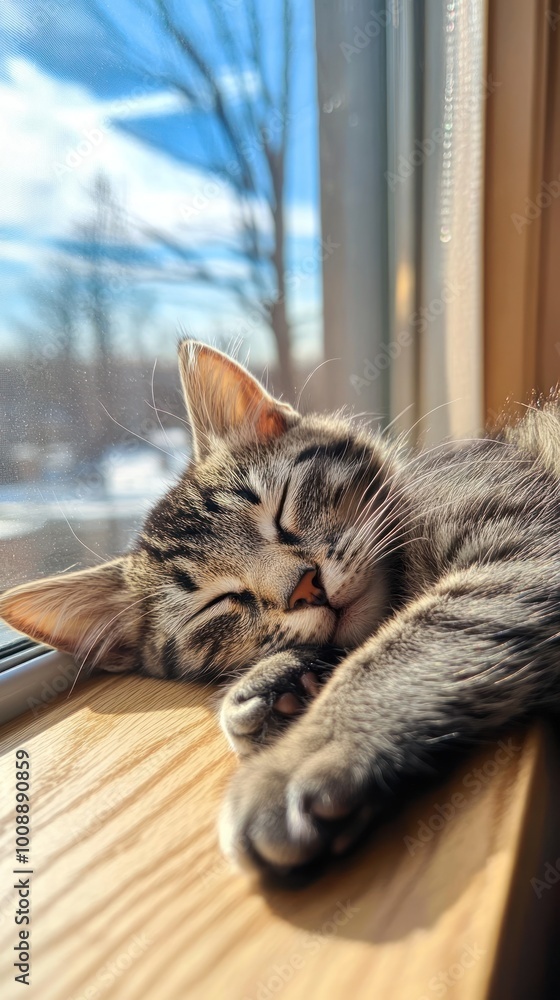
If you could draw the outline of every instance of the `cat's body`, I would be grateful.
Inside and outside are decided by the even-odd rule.
[[[465,743],[534,712],[560,705],[560,409],[554,400],[528,410],[526,418],[493,438],[442,446],[416,454],[339,418],[303,417],[274,400],[234,363],[206,347],[187,343],[181,346],[182,377],[195,436],[195,457],[182,479],[151,512],[131,554],[100,568],[16,588],[0,599],[0,612],[18,629],[76,654],[88,663],[175,679],[234,678],[222,705],[222,723],[232,745],[248,758],[235,778],[224,808],[221,834],[226,851],[247,862],[283,870],[347,848],[403,780],[429,767],[440,747]]]

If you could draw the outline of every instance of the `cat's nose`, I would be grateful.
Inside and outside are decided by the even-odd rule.
[[[305,571],[291,595],[288,601],[288,607],[290,610],[299,609],[309,606],[321,606],[327,604],[327,596],[321,583],[319,572],[315,569],[310,569]]]

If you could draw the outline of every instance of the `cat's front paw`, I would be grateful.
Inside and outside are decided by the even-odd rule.
[[[223,699],[220,715],[220,722],[230,744],[237,753],[244,756],[273,742],[293,719],[302,714],[321,689],[333,669],[333,663],[325,661],[314,650],[290,651],[277,653],[261,661],[253,667],[230,688]]]
[[[343,854],[352,847],[380,809],[382,796],[374,791],[370,767],[357,753],[352,740],[323,739],[319,733],[303,733],[304,725],[293,730],[276,746],[263,752],[244,764],[232,782],[223,807],[220,824],[220,839],[224,853],[241,866],[282,873],[316,865],[331,856]]]

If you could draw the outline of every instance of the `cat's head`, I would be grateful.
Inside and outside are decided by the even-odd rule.
[[[193,456],[184,474],[151,511],[130,553],[96,568],[44,579],[12,589],[0,597],[0,614],[16,629],[44,643],[72,653],[81,661],[111,670],[140,669],[156,676],[185,677],[238,671],[256,661],[262,653],[297,644],[356,646],[369,636],[398,600],[403,572],[397,556],[387,556],[383,539],[394,535],[398,493],[393,487],[395,473],[391,455],[383,442],[339,418],[304,416],[270,396],[246,370],[222,353],[200,343],[185,340],[179,348],[180,371],[193,435]]]

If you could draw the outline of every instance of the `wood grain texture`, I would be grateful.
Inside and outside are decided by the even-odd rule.
[[[375,998],[381,1000],[419,1000],[448,995],[455,1000],[541,996],[539,985],[550,921],[557,918],[560,886],[551,886],[538,898],[530,884],[560,852],[553,802],[557,797],[556,751],[546,730],[537,728],[524,739],[515,734],[508,755],[492,744],[445,783],[419,799],[378,833],[373,842],[315,884],[297,892],[266,888],[229,868],[219,853],[214,825],[223,789],[236,764],[214,719],[212,694],[193,687],[137,678],[99,677],[34,717],[26,716],[8,725],[2,736],[2,815],[0,917],[2,998],[28,996],[42,1000],[113,997],[129,1000],[179,1000],[205,998],[232,1000]],[[30,989],[13,982],[14,908],[14,750],[19,746],[30,751],[32,776],[32,983]]]

